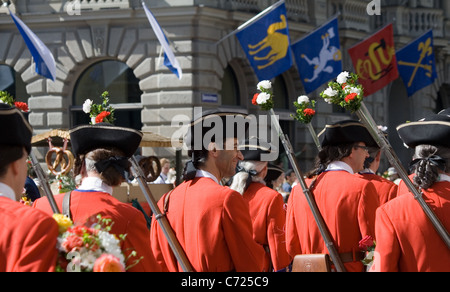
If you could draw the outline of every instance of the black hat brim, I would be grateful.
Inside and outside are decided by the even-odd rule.
[[[134,155],[139,146],[143,136],[142,132],[132,129],[114,126],[110,124],[102,123],[101,124],[80,126],[70,130],[70,133],[72,149],[75,155],[82,155],[94,150],[104,148],[115,148],[123,152],[126,157],[130,157]]]
[[[318,135],[321,143],[322,147],[329,146],[333,146],[363,142],[369,147],[377,147],[376,141],[373,138],[365,126],[361,123],[357,121],[351,120],[347,120],[336,123],[332,125],[327,125],[323,131]]]
[[[1,127],[0,132],[0,145],[24,147],[29,154],[31,151],[31,142],[33,131],[31,126],[20,111],[16,108],[12,108],[9,106],[0,103],[0,123]]]
[[[398,134],[402,140],[408,147],[413,148],[419,145],[427,145],[440,146],[450,148],[450,117],[443,115],[433,115],[421,121],[403,124],[397,127]]]

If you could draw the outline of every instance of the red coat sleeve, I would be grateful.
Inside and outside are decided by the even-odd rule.
[[[298,191],[301,189],[297,186],[292,190],[288,200],[286,220],[286,248],[288,253],[291,257],[295,257],[296,255],[301,254],[301,247],[297,230],[295,212],[295,205],[297,204],[296,197],[304,193],[299,194]]]
[[[267,234],[268,242],[271,253],[271,258],[275,271],[277,271],[287,267],[291,263],[292,259],[287,252],[286,247],[286,236],[285,232],[286,224],[286,212],[284,208],[284,202],[282,197],[279,193],[272,201],[270,205],[268,210],[267,221],[268,221]]]
[[[373,264],[370,270],[372,272],[398,272],[398,262],[400,255],[400,246],[397,237],[395,229],[389,217],[382,206],[376,211],[376,234],[377,238],[376,242],[375,259]]]
[[[236,272],[259,272],[263,270],[264,266],[265,251],[262,246],[256,243],[253,238],[253,231],[252,224],[248,207],[241,195],[237,192],[233,192],[225,199],[222,217],[223,221],[224,236],[233,262],[236,270]]]

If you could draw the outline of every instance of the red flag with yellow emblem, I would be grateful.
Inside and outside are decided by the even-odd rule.
[[[383,88],[391,82],[397,79],[399,75],[396,58],[393,29],[393,25],[391,23],[367,39],[357,44],[348,50],[354,66],[355,73],[359,75],[359,81],[364,89],[364,95],[368,96]]]

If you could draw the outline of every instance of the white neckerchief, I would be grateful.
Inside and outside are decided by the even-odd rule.
[[[440,174],[438,180],[438,182],[450,182],[450,176],[449,176],[445,174]]]
[[[94,177],[87,177],[82,180],[82,183],[78,190],[85,191],[92,191],[108,193],[108,194],[112,195],[113,191],[113,188],[104,183],[100,178]]]
[[[213,175],[210,172],[202,170],[197,170],[196,175],[196,177],[204,177],[209,178],[213,180],[218,184],[220,184],[218,179]]]
[[[354,174],[354,172],[352,168],[346,163],[341,161],[335,161],[331,163],[330,163],[327,168],[326,171],[337,171],[341,170],[346,171],[352,174]]]
[[[7,185],[3,183],[0,183],[0,197],[5,197],[10,199],[14,201],[16,201],[16,197],[14,192],[12,188]]]

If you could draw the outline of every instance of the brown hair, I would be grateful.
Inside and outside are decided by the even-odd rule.
[[[86,167],[86,172],[91,170],[98,171],[91,166],[89,170],[86,164],[86,159],[96,162],[102,161],[114,157],[123,157],[125,156],[123,152],[115,148],[111,149],[97,149],[90,152],[84,155],[78,156],[75,163],[74,172],[75,175],[79,175],[84,167]],[[110,167],[101,173],[100,172],[100,177],[104,183],[112,187],[120,185],[124,180],[121,174],[113,167]],[[127,171],[129,172],[131,166],[129,163]]]

